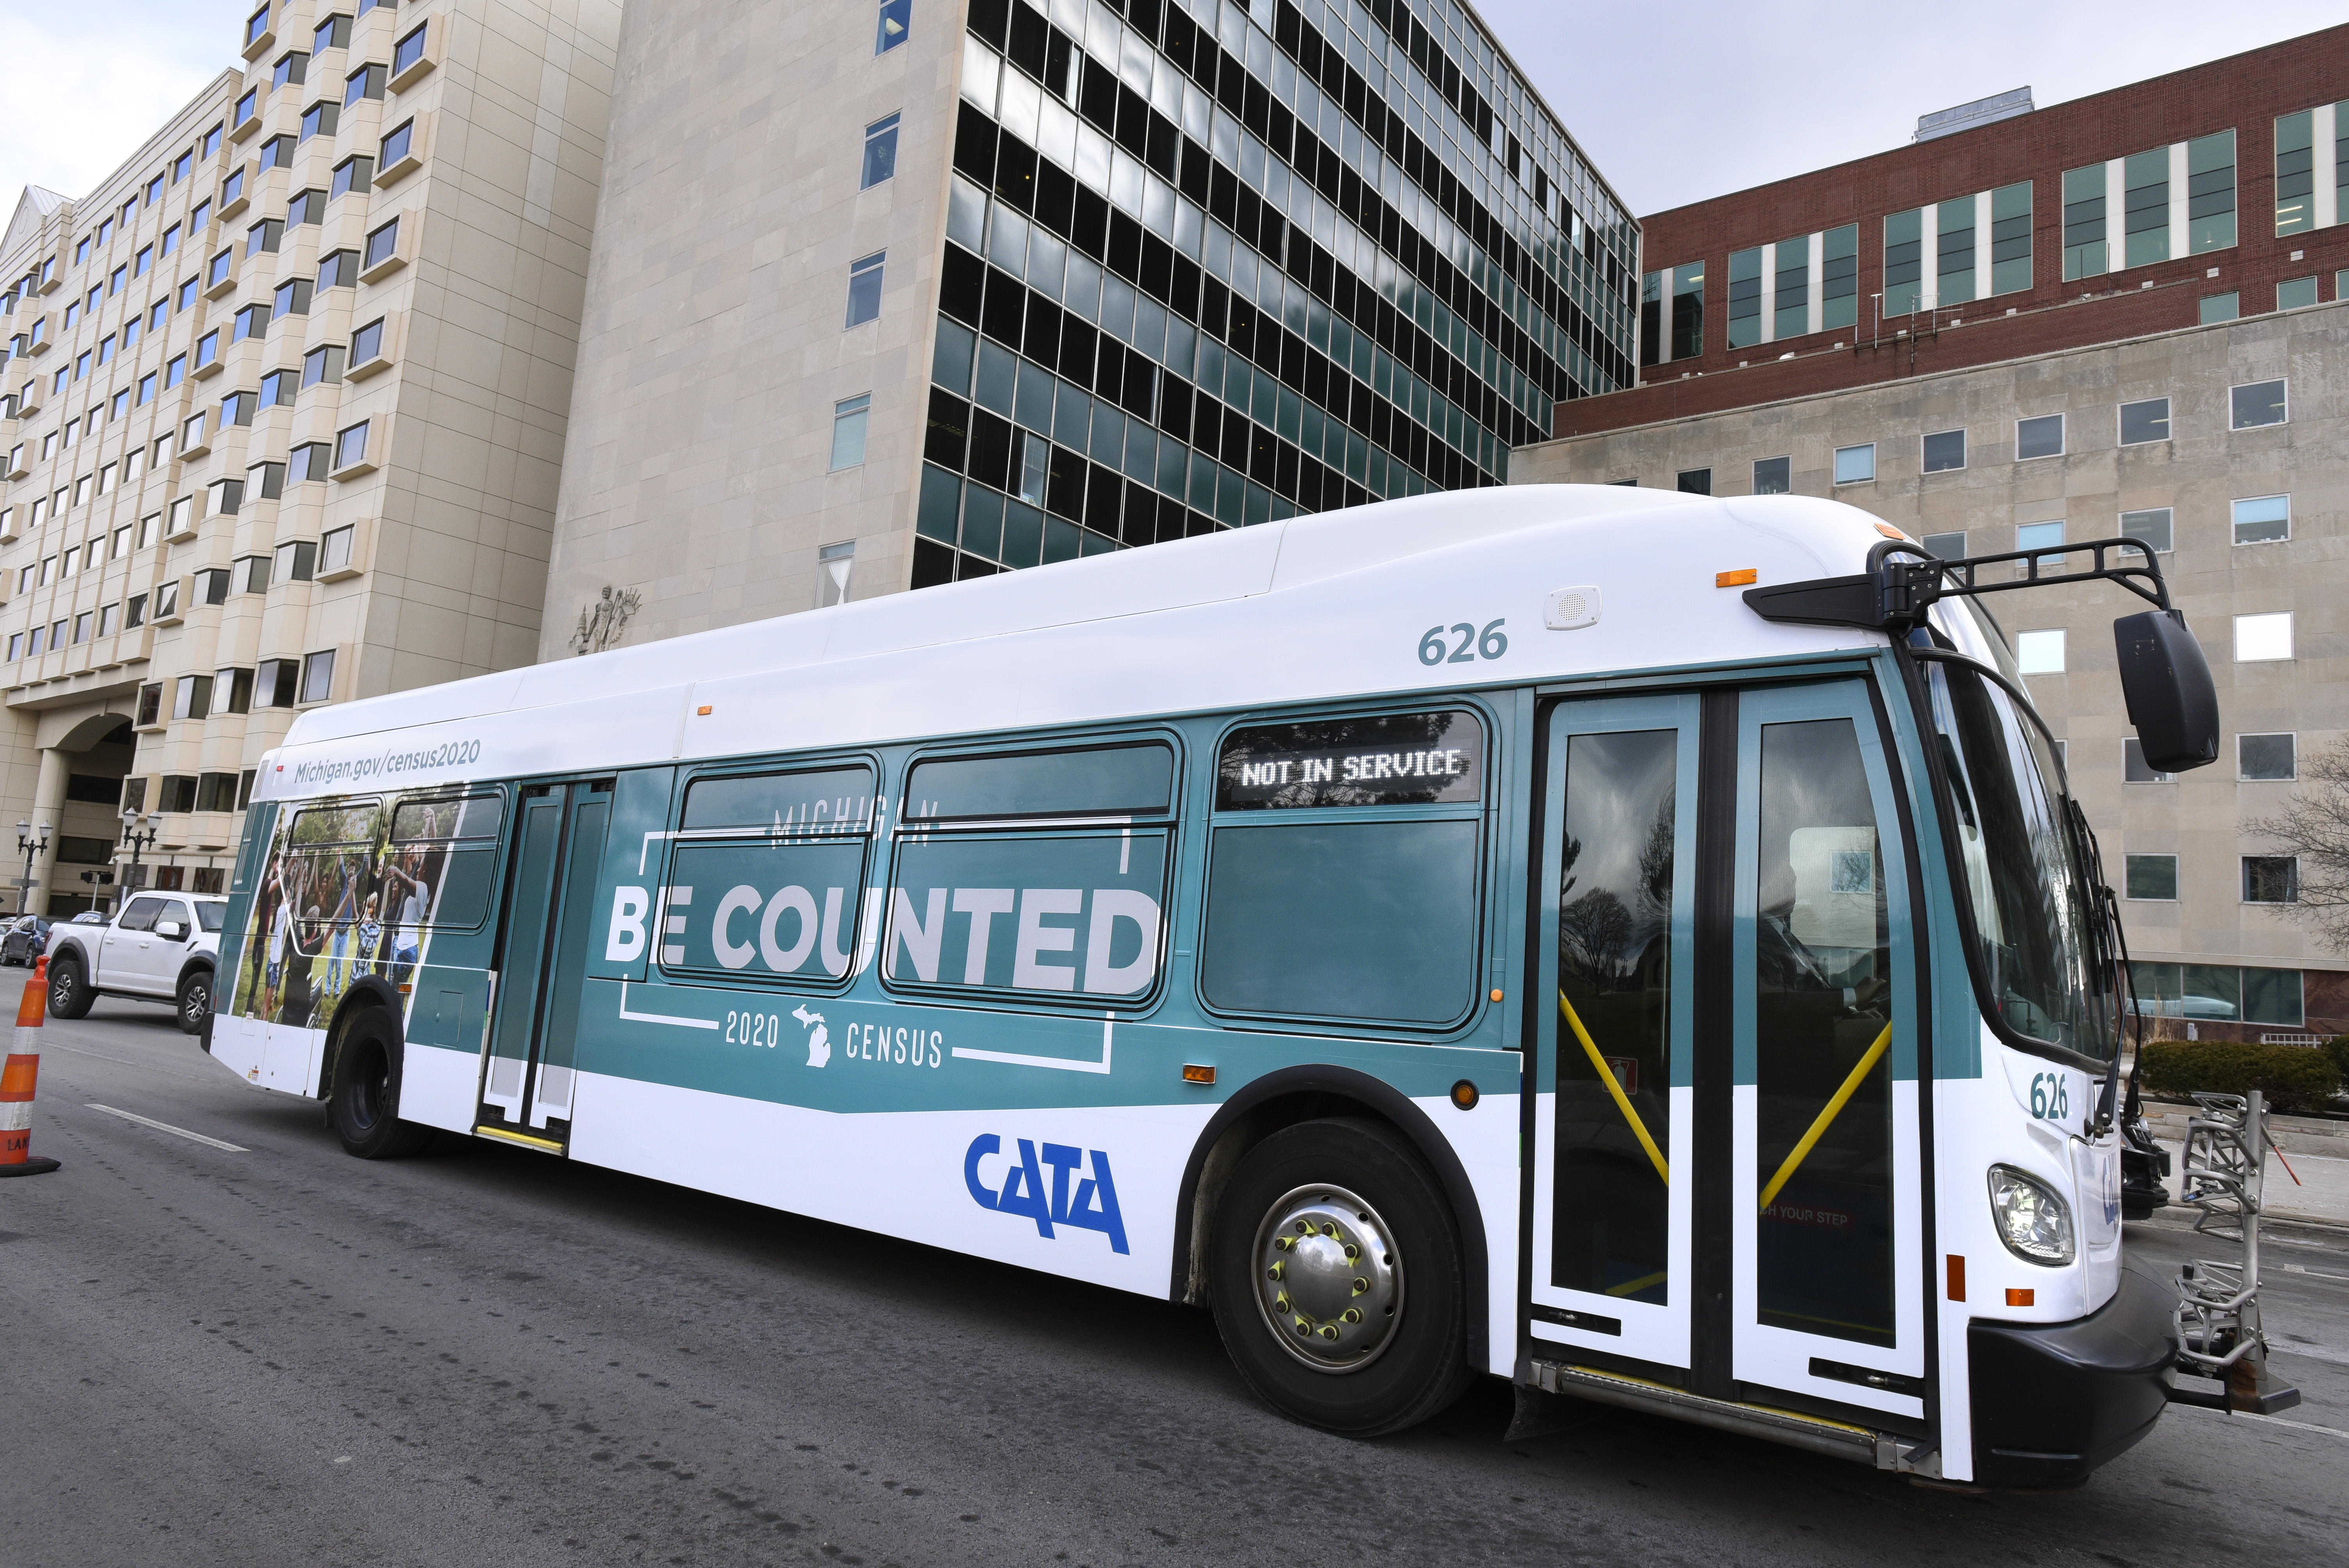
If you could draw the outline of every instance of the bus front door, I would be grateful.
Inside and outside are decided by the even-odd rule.
[[[1887,1426],[1925,1421],[1922,1170],[1918,1119],[1915,970],[1902,820],[1868,685],[1850,679],[1727,691],[1562,701],[1547,712],[1536,967],[1547,1020],[1537,1043],[1529,1330],[1537,1357],[1668,1384],[1707,1398],[1783,1408],[1858,1407]]]
[[[497,992],[483,1059],[476,1132],[554,1153],[566,1152],[574,1109],[575,1032],[591,924],[591,906],[610,813],[612,782],[603,780],[526,787],[520,803],[514,847],[500,915]]]

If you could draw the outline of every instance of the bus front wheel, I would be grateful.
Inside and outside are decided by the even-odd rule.
[[[429,1128],[398,1119],[403,1051],[398,1022],[386,1009],[368,1006],[349,1020],[336,1058],[329,1107],[329,1122],[347,1153],[365,1159],[399,1158],[417,1152],[429,1137]]]
[[[1262,1399],[1294,1419],[1340,1434],[1365,1438],[1399,1430],[1433,1417],[1456,1398],[1467,1382],[1463,1249],[1449,1205],[1415,1150],[1390,1126],[1363,1119],[1306,1122],[1274,1133],[1244,1155],[1217,1202],[1211,1245],[1211,1295],[1221,1336],[1241,1376]]]

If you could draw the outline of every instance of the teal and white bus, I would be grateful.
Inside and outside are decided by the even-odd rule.
[[[210,1052],[249,1082],[317,1099],[352,1154],[397,1156],[441,1133],[490,1139],[1115,1289],[1209,1306],[1248,1386],[1298,1420],[1364,1436],[1425,1419],[1479,1375],[1722,1426],[1953,1482],[2071,1481],[2139,1439],[2163,1407],[2173,1358],[2168,1292],[2122,1267],[2115,1089],[2120,1014],[2112,904],[2051,744],[1979,594],[2041,579],[2047,561],[1943,564],[1852,508],[1795,497],[1716,500],[1613,488],[1529,487],[1401,500],[709,632],[305,713],[263,766],[236,870]],[[2141,548],[2070,550],[2067,581],[2102,575],[2158,606],[2119,624],[2133,716],[2159,767],[2216,754],[2208,673]]]

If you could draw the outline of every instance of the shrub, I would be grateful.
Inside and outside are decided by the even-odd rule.
[[[2196,1091],[2243,1095],[2255,1088],[2261,1090],[2272,1112],[2322,1112],[2344,1076],[2336,1062],[2339,1042],[2330,1048],[2225,1042],[2147,1042],[2143,1053],[2143,1081],[2146,1091],[2184,1096]]]
[[[2331,1037],[2323,1048],[2327,1053],[2345,1082],[2349,1082],[2349,1034]]]

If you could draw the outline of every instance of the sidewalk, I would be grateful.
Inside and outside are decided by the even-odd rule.
[[[2264,1170],[2265,1214],[2273,1219],[2302,1219],[2349,1228],[2349,1124],[2308,1117],[2271,1117],[2269,1127],[2283,1156],[2270,1150]],[[2178,1193],[2187,1121],[2194,1107],[2148,1100],[2144,1107],[2150,1126],[2171,1157],[2171,1176],[2167,1185],[2173,1202]],[[2192,1210],[2157,1211],[2158,1219],[2191,1214]]]

